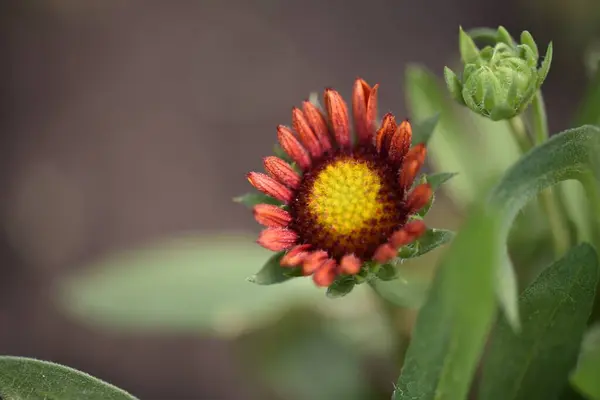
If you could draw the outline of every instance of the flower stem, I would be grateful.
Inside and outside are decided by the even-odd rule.
[[[546,111],[542,93],[538,90],[532,104],[532,122],[533,139],[529,136],[524,122],[521,115],[508,120],[509,125],[515,139],[522,153],[528,152],[531,148],[544,142],[549,138],[549,134]],[[554,251],[556,256],[561,256],[567,251],[571,242],[570,232],[566,221],[563,214],[556,188],[550,188],[541,192],[539,198],[541,206],[548,220],[552,234]]]

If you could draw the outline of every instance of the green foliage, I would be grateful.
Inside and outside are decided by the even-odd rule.
[[[252,192],[233,198],[234,202],[240,203],[244,205],[249,208],[253,208],[256,204],[269,204],[281,206],[282,204],[281,202],[273,198],[262,193],[256,192]]]
[[[4,400],[44,400],[48,399],[67,400],[135,400],[135,397],[116,387],[77,370],[57,364],[28,358],[4,356],[0,356],[0,397]]]
[[[600,381],[599,377],[600,365],[600,325],[596,325],[587,333],[582,344],[582,348],[577,367],[570,376],[570,382],[576,389],[588,398],[592,400],[600,400]]]
[[[150,328],[154,330],[203,332],[207,331],[227,333],[241,324],[256,324],[292,303],[315,301],[324,295],[315,289],[310,281],[303,279],[294,280],[283,285],[261,286],[247,282],[245,278],[265,262],[272,253],[257,246],[254,237],[232,236],[220,237],[189,236],[170,239],[155,245],[112,256],[92,266],[86,271],[75,275],[60,286],[60,302],[69,313],[89,322],[105,325],[114,329],[137,331]],[[284,279],[277,273],[284,268],[263,270],[254,279],[262,283],[267,279]]]
[[[393,398],[394,400],[423,399],[464,399],[467,395],[486,335],[492,323],[496,308],[493,282],[499,250],[498,229],[501,215],[478,210],[470,218],[452,243],[438,271],[426,303],[420,311],[413,336]]]
[[[523,321],[521,329],[517,334],[502,316],[491,335],[491,340],[487,351],[480,388],[480,398],[488,400],[544,400],[553,398],[560,392],[567,382],[567,375],[576,362],[580,341],[592,308],[599,273],[597,255],[591,246],[584,244],[571,249],[566,256],[543,271],[533,284],[526,289],[518,300]]]
[[[509,169],[492,192],[489,200],[493,207],[497,207],[504,216],[500,236],[502,242],[506,242],[511,225],[517,214],[527,202],[543,190],[565,180],[574,179],[580,180],[587,190],[590,201],[596,208],[596,217],[600,217],[598,210],[600,203],[599,189],[600,171],[597,157],[600,152],[600,128],[589,126],[567,130],[556,135],[543,144],[533,149]],[[518,326],[518,319],[516,279],[507,257],[499,270],[499,285],[498,292],[500,301],[506,313],[510,323],[514,326]]]

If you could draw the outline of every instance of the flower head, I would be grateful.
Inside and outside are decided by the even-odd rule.
[[[552,44],[550,44],[543,62],[538,69],[539,57],[538,48],[530,33],[525,30],[521,35],[521,44],[516,44],[505,28],[499,27],[494,38],[497,43],[493,46],[487,46],[479,50],[470,36],[461,29],[459,37],[460,51],[464,67],[461,80],[452,70],[446,67],[444,73],[448,88],[455,99],[477,113],[496,121],[504,119],[509,119],[523,112],[530,103],[548,74],[552,57]]]
[[[422,220],[410,218],[430,201],[432,194],[429,184],[412,185],[426,157],[426,146],[421,144],[411,147],[412,129],[408,120],[397,123],[392,114],[386,114],[378,128],[376,124],[378,84],[371,88],[363,79],[357,79],[354,86],[352,112],[355,138],[351,134],[349,109],[338,92],[328,88],[324,95],[326,114],[310,102],[303,102],[302,109],[294,108],[292,112],[292,128],[280,125],[277,130],[279,143],[293,164],[271,155],[263,160],[266,173],[252,172],[247,176],[250,183],[261,192],[279,201],[284,205],[260,204],[253,207],[255,219],[265,227],[257,240],[260,245],[273,251],[286,251],[280,262],[282,268],[299,267],[303,275],[311,275],[318,286],[330,286],[339,275],[354,275],[359,273],[365,262],[385,263],[396,257],[399,248],[412,242],[426,231]]]

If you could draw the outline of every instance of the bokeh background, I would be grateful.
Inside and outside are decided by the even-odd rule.
[[[509,0],[503,1],[449,0],[348,0],[262,1],[56,0],[33,1],[3,0],[0,7],[0,354],[29,356],[66,364],[111,382],[144,399],[339,399],[349,387],[358,399],[389,398],[399,365],[389,351],[402,353],[402,344],[384,342],[391,336],[384,313],[364,291],[344,299],[328,300],[320,293],[288,295],[290,309],[262,324],[255,323],[263,306],[272,312],[278,296],[267,297],[250,315],[233,305],[210,315],[225,324],[186,323],[181,321],[220,302],[223,294],[245,298],[246,276],[259,268],[262,254],[252,253],[251,238],[259,229],[248,210],[230,199],[249,190],[244,174],[260,168],[261,158],[273,148],[276,124],[289,124],[291,107],[325,87],[335,87],[348,97],[356,75],[381,84],[380,106],[401,116],[407,114],[403,82],[406,63],[419,62],[441,75],[442,67],[456,60],[458,24],[468,27],[505,25],[511,33],[529,29],[542,48],[553,39],[555,54],[552,70],[544,87],[552,132],[567,128],[587,80],[586,57],[600,35],[600,7],[597,0]],[[183,287],[179,301],[187,307],[182,319],[123,329],[87,321],[85,307],[77,318],[58,301],[63,281],[91,270],[100,275],[103,267],[93,266],[116,252],[150,246],[177,235],[191,235],[185,267],[202,270],[196,283],[179,274],[177,248],[149,257],[153,270],[173,271],[173,294]],[[449,229],[459,225],[462,213],[442,198],[429,223]],[[160,309],[167,295],[158,287],[140,285],[127,301],[141,301],[135,293],[144,292],[147,308]],[[406,338],[414,312],[400,310],[392,331]],[[238,282],[234,289],[223,287],[210,274],[222,276],[228,267],[226,282]],[[438,256],[434,255],[414,266],[429,271]],[[232,259],[235,245],[253,254]],[[103,285],[128,285],[121,277]]]

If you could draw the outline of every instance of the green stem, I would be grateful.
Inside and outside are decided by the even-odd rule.
[[[549,133],[545,103],[542,94],[541,90],[538,90],[532,102],[533,120],[534,143],[537,145],[541,144],[549,138]]]
[[[528,152],[533,146],[541,144],[548,139],[549,135],[545,105],[541,91],[538,90],[532,104],[532,122],[533,139],[527,134],[527,130],[521,115],[508,120],[511,130],[520,148],[522,153]],[[541,192],[539,199],[544,212],[548,220],[552,234],[554,251],[557,257],[563,255],[568,249],[571,243],[570,232],[561,207],[557,191],[552,189],[548,189]]]

